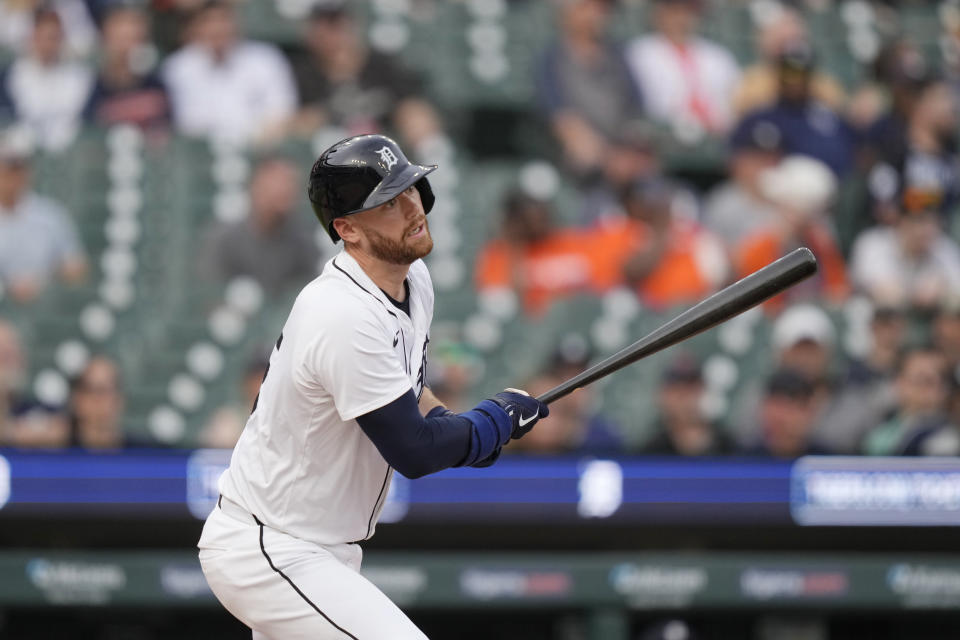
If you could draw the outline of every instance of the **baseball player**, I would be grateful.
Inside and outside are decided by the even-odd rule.
[[[435,200],[426,176],[437,167],[411,164],[394,141],[379,134],[344,139],[323,152],[312,168],[308,190],[313,209],[335,243],[342,239],[345,247],[298,296],[273,350],[260,392],[228,468],[219,480],[220,499],[205,523],[199,545],[201,566],[212,590],[229,611],[253,630],[253,637],[279,640],[316,639],[395,640],[422,639],[426,637],[383,593],[359,574],[362,552],[359,543],[372,536],[395,469],[412,479],[453,466],[491,466],[511,438],[520,438],[548,413],[547,406],[525,392],[509,389],[458,415],[446,409],[424,384],[434,296],[430,276],[422,258],[433,249],[426,216]]]

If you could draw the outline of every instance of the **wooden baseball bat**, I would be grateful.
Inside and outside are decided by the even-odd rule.
[[[548,404],[568,394],[643,358],[667,348],[715,326],[761,303],[813,275],[818,269],[816,258],[808,248],[798,248],[789,254],[715,293],[661,326],[649,334],[601,362],[539,396],[539,400]]]

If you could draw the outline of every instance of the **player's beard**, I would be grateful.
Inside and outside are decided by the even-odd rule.
[[[409,265],[418,259],[422,258],[429,254],[434,246],[425,217],[422,223],[424,227],[424,235],[413,240],[408,240],[407,235],[412,228],[406,229],[402,240],[395,240],[384,235],[369,227],[363,228],[370,246],[370,253],[379,260],[397,265]],[[418,222],[413,228],[420,225]]]

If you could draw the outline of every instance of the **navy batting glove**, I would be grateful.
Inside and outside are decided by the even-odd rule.
[[[512,428],[511,435],[512,439],[519,439],[532,429],[538,420],[549,416],[549,409],[547,405],[536,398],[521,390],[508,388],[494,396],[491,400],[502,408],[512,420]]]

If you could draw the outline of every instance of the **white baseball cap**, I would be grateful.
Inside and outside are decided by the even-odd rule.
[[[772,343],[776,350],[782,351],[805,340],[810,340],[828,348],[834,345],[836,337],[836,332],[832,322],[827,314],[820,308],[811,304],[797,304],[785,310],[775,322],[772,333]]]
[[[804,155],[792,155],[785,158],[776,166],[766,170],[759,176],[759,184],[762,194],[773,202],[794,207],[808,213],[818,213],[824,211],[832,201],[837,191],[837,179],[828,166],[819,160]]]

